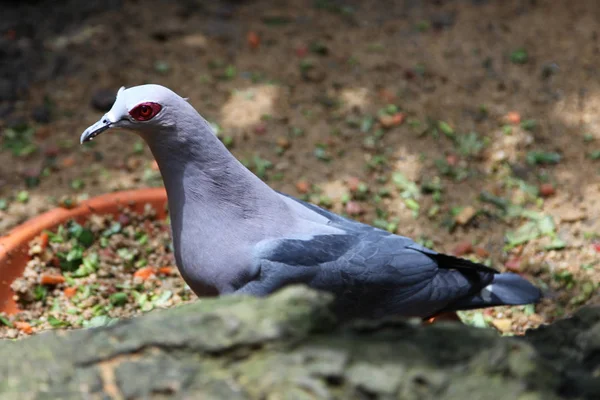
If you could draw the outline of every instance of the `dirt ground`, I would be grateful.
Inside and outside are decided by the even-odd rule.
[[[546,290],[548,297],[535,307],[500,308],[463,314],[464,321],[480,326],[491,325],[508,335],[565,316],[582,305],[599,302],[600,268],[600,82],[599,2],[580,0],[562,2],[550,0],[348,1],[319,0],[210,2],[120,1],[85,13],[62,26],[36,25],[34,14],[21,14],[29,23],[22,33],[18,22],[2,21],[3,45],[19,50],[3,54],[6,66],[14,56],[20,78],[23,68],[34,70],[15,87],[12,79],[0,81],[0,125],[2,132],[0,159],[0,233],[59,203],[115,190],[162,184],[150,153],[138,138],[127,132],[108,133],[83,148],[77,142],[82,131],[101,116],[102,96],[110,98],[121,87],[153,82],[167,86],[188,99],[208,120],[216,124],[220,136],[245,163],[273,187],[416,239],[440,251],[458,254],[524,275]],[[30,63],[16,63],[33,49],[39,49]]]

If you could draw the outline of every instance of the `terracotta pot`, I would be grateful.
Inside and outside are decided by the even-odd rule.
[[[56,208],[29,220],[13,229],[6,235],[0,238],[0,312],[13,313],[18,311],[17,305],[13,299],[14,294],[10,287],[11,283],[22,274],[29,259],[28,250],[28,243],[45,230],[51,230],[61,224],[73,219],[82,224],[92,214],[107,214],[118,215],[121,209],[126,207],[141,213],[147,203],[152,205],[155,209],[159,218],[164,218],[166,214],[165,206],[167,201],[166,191],[162,188],[150,188],[128,191],[116,192],[99,196],[80,203],[77,207],[71,209],[61,208]]]

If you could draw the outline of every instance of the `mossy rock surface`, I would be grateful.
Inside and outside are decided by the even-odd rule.
[[[585,308],[572,318],[532,332],[521,338],[499,337],[494,331],[474,328],[454,323],[442,323],[426,327],[403,320],[339,324],[330,312],[331,296],[301,287],[291,287],[267,298],[229,297],[206,300],[124,321],[112,326],[78,331],[44,333],[25,340],[0,342],[0,399],[225,399],[229,400],[246,399],[504,399],[541,400],[567,398],[600,399],[600,307]]]

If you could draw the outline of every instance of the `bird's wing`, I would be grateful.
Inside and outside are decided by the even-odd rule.
[[[382,316],[390,314],[428,316],[487,285],[495,271],[468,264],[463,265],[463,260],[441,255],[420,246],[410,239],[390,234],[373,228],[368,231],[365,227],[365,232],[278,239],[263,241],[256,247],[254,259],[260,271],[257,278],[238,291],[254,295],[266,295],[288,284],[303,283],[315,288],[332,292],[337,295],[341,307],[358,315]]]
[[[347,222],[351,223],[356,222],[349,219],[343,217],[339,215],[327,210],[310,203],[303,201],[292,196],[278,191],[276,191],[279,195],[288,198],[301,205],[318,214],[327,218],[332,221],[337,222]]]

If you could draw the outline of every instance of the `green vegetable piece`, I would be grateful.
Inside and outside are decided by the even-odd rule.
[[[102,234],[105,237],[109,237],[113,235],[121,232],[122,228],[121,224],[118,222],[114,222],[111,226],[111,227],[105,230]]]
[[[11,328],[13,328],[14,327],[12,323],[5,317],[1,315],[0,316],[0,324],[2,324]]]
[[[555,164],[559,163],[561,159],[561,155],[555,152],[531,151],[527,153],[526,160],[530,165],[542,165]]]
[[[29,200],[29,193],[26,191],[21,191],[17,194],[16,198],[18,202],[23,203],[27,203]]]
[[[411,198],[409,198],[405,199],[405,201],[406,206],[411,210],[416,212],[417,214],[420,209],[420,206],[418,202],[415,200]]]
[[[96,271],[99,265],[99,257],[97,253],[92,253],[82,259],[82,263],[77,270],[73,272],[72,276],[78,278],[87,276]]]
[[[126,248],[121,248],[117,250],[117,252],[118,256],[126,262],[129,263],[133,261],[135,257],[135,255],[133,252]]]
[[[233,65],[228,65],[225,70],[224,73],[224,78],[227,79],[233,79],[236,75],[237,74],[236,67]]]
[[[48,322],[52,327],[57,328],[65,327],[69,325],[67,322],[60,320],[57,318],[53,316],[49,316],[47,320],[48,320]]]
[[[162,292],[158,297],[153,300],[153,304],[156,306],[161,306],[165,304],[172,296],[172,292],[169,290],[165,290],[167,291]]]
[[[84,188],[85,186],[85,182],[81,179],[74,179],[71,183],[70,185],[72,189],[76,190],[80,190]]]
[[[128,297],[126,293],[121,292],[117,292],[117,293],[112,294],[109,298],[110,303],[115,306],[121,306],[127,303],[128,301]]]
[[[511,53],[510,58],[511,62],[515,64],[524,64],[528,62],[528,54],[526,50],[522,48],[516,50]]]
[[[143,152],[144,148],[144,145],[142,141],[136,141],[133,146],[133,152],[138,154]]]
[[[169,64],[167,62],[163,61],[156,61],[154,65],[154,69],[157,70],[155,71],[161,74],[165,74],[169,72],[170,68]]]
[[[47,287],[41,285],[37,285],[33,290],[34,298],[35,301],[42,301],[46,299],[48,290]]]

